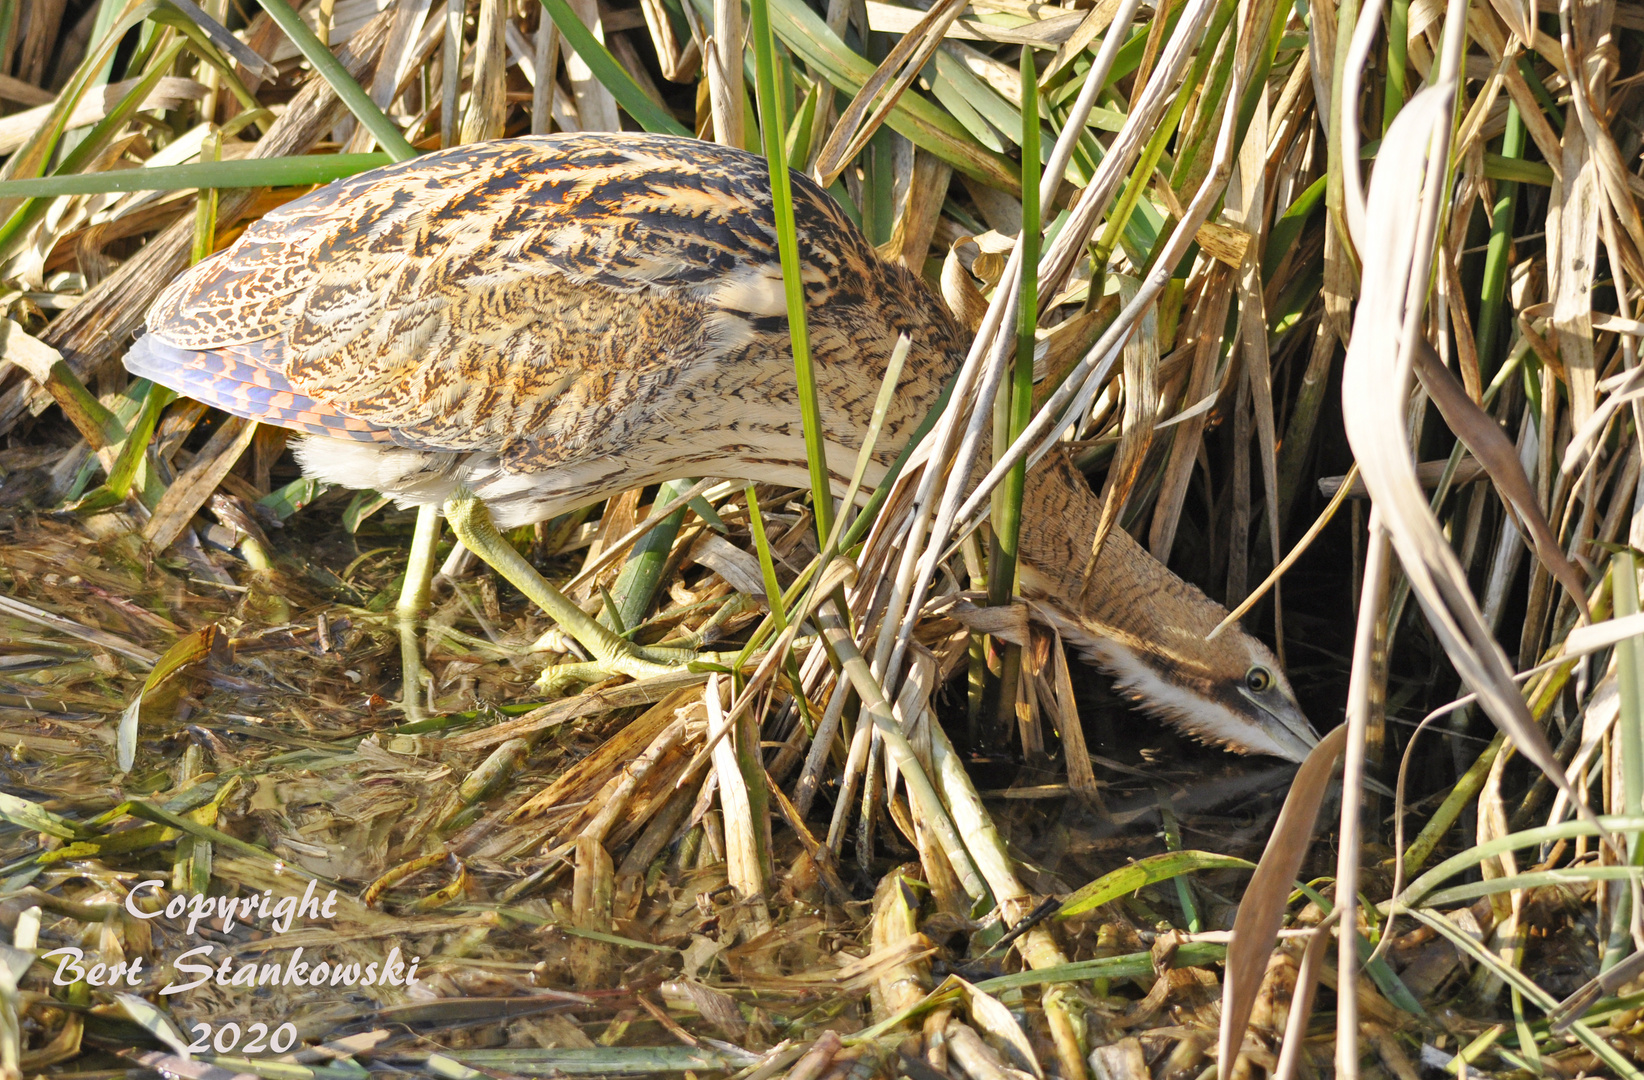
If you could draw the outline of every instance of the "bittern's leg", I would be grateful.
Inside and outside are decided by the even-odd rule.
[[[582,678],[595,678],[610,674],[623,674],[637,679],[667,674],[700,657],[687,650],[642,648],[627,641],[593,619],[542,577],[499,533],[483,503],[470,492],[461,491],[445,503],[445,514],[459,540],[478,557],[485,561],[554,619],[595,658],[590,665],[571,665]]]
[[[401,649],[402,665],[402,702],[406,718],[413,723],[425,719],[424,699],[426,670],[423,662],[416,618],[398,616],[396,620]]]
[[[435,505],[424,505],[419,508],[412,545],[396,610],[399,634],[401,642],[403,699],[407,716],[414,721],[423,718],[422,699],[425,671],[417,635],[417,623],[428,607],[434,564],[434,555],[440,531],[439,509]]]
[[[435,566],[435,552],[440,532],[439,507],[432,505],[424,505],[419,507],[413,538],[413,542],[396,611],[402,619],[414,619],[423,614],[428,605]]]

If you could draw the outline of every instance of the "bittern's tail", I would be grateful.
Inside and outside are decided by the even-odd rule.
[[[362,420],[342,414],[335,407],[315,400],[294,387],[268,355],[280,346],[273,339],[231,344],[218,349],[196,350],[177,347],[151,331],[137,340],[125,353],[123,362],[128,371],[230,414],[314,435],[359,442],[382,443],[392,439],[391,433]]]

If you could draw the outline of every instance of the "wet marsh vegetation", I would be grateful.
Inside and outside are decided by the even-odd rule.
[[[659,1074],[793,1080],[1248,1077],[1639,1076],[1644,1066],[1644,661],[1636,554],[1644,545],[1638,442],[1644,9],[1635,1],[1560,4],[1225,0],[880,3],[333,0],[262,6],[0,0],[0,866],[0,1076],[317,1079]],[[325,182],[438,148],[510,135],[619,128],[691,135],[762,152],[826,185],[885,258],[907,264],[979,337],[929,449],[841,545],[818,540],[838,506],[809,492],[706,479],[642,488],[508,537],[550,580],[634,639],[741,653],[745,665],[543,693],[543,664],[574,657],[541,614],[491,571],[452,560],[415,627],[396,616],[417,513],[300,478],[281,431],[217,414],[119,368],[159,289],[262,215]],[[1089,481],[1104,518],[1230,608],[1277,651],[1323,742],[1303,766],[1199,746],[1146,716],[1079,657],[1074,621],[995,573],[1024,513],[1020,486],[966,502],[983,465],[1058,440]]]

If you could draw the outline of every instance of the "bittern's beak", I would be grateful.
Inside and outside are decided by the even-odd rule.
[[[1272,692],[1258,693],[1241,686],[1238,691],[1250,704],[1249,714],[1256,722],[1261,731],[1275,746],[1266,752],[1300,763],[1319,742],[1319,738],[1297,703],[1286,694]]]

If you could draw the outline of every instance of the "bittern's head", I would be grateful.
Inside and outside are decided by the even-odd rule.
[[[1274,655],[1261,643],[1234,624],[1209,641],[1201,631],[1165,623],[1144,639],[1117,633],[1094,649],[1102,666],[1115,677],[1120,688],[1146,710],[1196,738],[1241,752],[1267,754],[1300,762],[1318,741]]]

